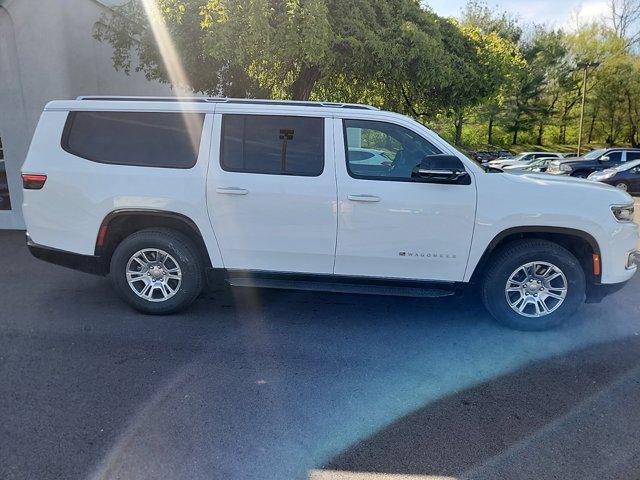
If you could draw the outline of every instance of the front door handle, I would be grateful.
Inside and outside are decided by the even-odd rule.
[[[364,194],[360,194],[358,195],[348,195],[348,199],[352,201],[361,202],[378,202],[382,199],[379,197],[372,195]]]
[[[216,193],[224,194],[237,195],[246,195],[250,192],[247,189],[235,187],[218,187],[220,188],[216,188]]]

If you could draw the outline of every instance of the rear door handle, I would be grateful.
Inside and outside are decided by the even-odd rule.
[[[219,187],[217,188],[216,189],[216,193],[224,194],[237,195],[245,195],[249,193],[247,189],[235,187]]]
[[[360,194],[358,195],[348,195],[348,199],[352,201],[361,202],[378,202],[382,199],[379,197],[372,195],[364,194]]]

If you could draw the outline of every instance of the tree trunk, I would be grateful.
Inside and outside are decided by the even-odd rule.
[[[590,124],[588,132],[587,140],[587,144],[588,144],[592,143],[593,139],[593,135],[595,124],[596,115],[594,112],[591,117]]]
[[[638,148],[638,141],[637,137],[638,129],[638,125],[636,121],[634,121],[634,113],[637,114],[637,110],[633,108],[633,103],[632,96],[628,91],[627,94],[628,116],[630,125],[629,138],[630,143],[633,148]]]
[[[540,123],[538,128],[537,145],[543,145],[543,144],[544,124],[542,123]]]
[[[595,126],[595,122],[598,114],[599,106],[596,104],[592,113],[590,123],[589,129],[588,133],[587,144],[590,144],[593,140],[593,135]]]
[[[637,135],[638,133],[636,125],[632,125],[630,131],[629,136],[629,140],[632,147],[633,148],[638,148],[640,145],[640,141],[639,143]]]
[[[455,121],[454,120],[455,128],[455,136],[454,143],[455,145],[459,145],[461,143],[462,137],[464,118],[462,111],[458,111],[456,114]]]
[[[304,101],[309,100],[312,91],[315,84],[320,78],[321,72],[319,68],[315,66],[303,65],[300,70],[298,76],[291,86],[291,95],[293,100],[299,100]]]
[[[559,141],[558,143],[562,144],[566,144],[566,133],[567,129],[566,118],[563,118],[562,120],[559,137]]]
[[[517,145],[518,143],[518,135],[519,127],[515,127],[513,134],[512,146],[513,145]]]
[[[493,144],[492,140],[493,126],[494,120],[493,116],[490,116],[489,118],[488,129],[488,135],[487,137],[488,145],[492,145]]]

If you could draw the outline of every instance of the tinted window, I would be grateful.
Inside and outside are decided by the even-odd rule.
[[[618,151],[616,152],[611,152],[605,155],[608,157],[609,157],[609,161],[616,162],[621,162],[622,152]]]
[[[113,164],[176,168],[192,168],[196,162],[204,118],[204,114],[194,113],[150,112],[71,112],[67,120],[62,145],[65,150],[75,155],[97,162]]]
[[[629,161],[636,160],[640,159],[640,152],[633,151],[628,151],[626,155],[626,160]]]
[[[322,173],[324,165],[324,119],[311,117],[243,115],[224,115],[222,125],[221,165],[224,170],[238,172],[308,176],[317,176]]]
[[[424,157],[428,155],[441,153],[436,147],[414,132],[398,125],[383,122],[360,120],[344,120],[344,130],[347,167],[350,175],[356,178],[364,178],[384,180],[411,180],[413,172],[420,164]],[[379,157],[385,161],[379,162],[362,162],[361,157],[356,153],[362,149],[377,151]]]

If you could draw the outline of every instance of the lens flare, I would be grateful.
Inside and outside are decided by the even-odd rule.
[[[142,5],[163,63],[168,78],[177,97],[193,96],[193,91],[190,81],[181,61],[180,56],[172,39],[162,14],[155,0],[141,0]],[[198,152],[200,139],[201,125],[193,115],[183,115],[184,120],[194,151]]]

